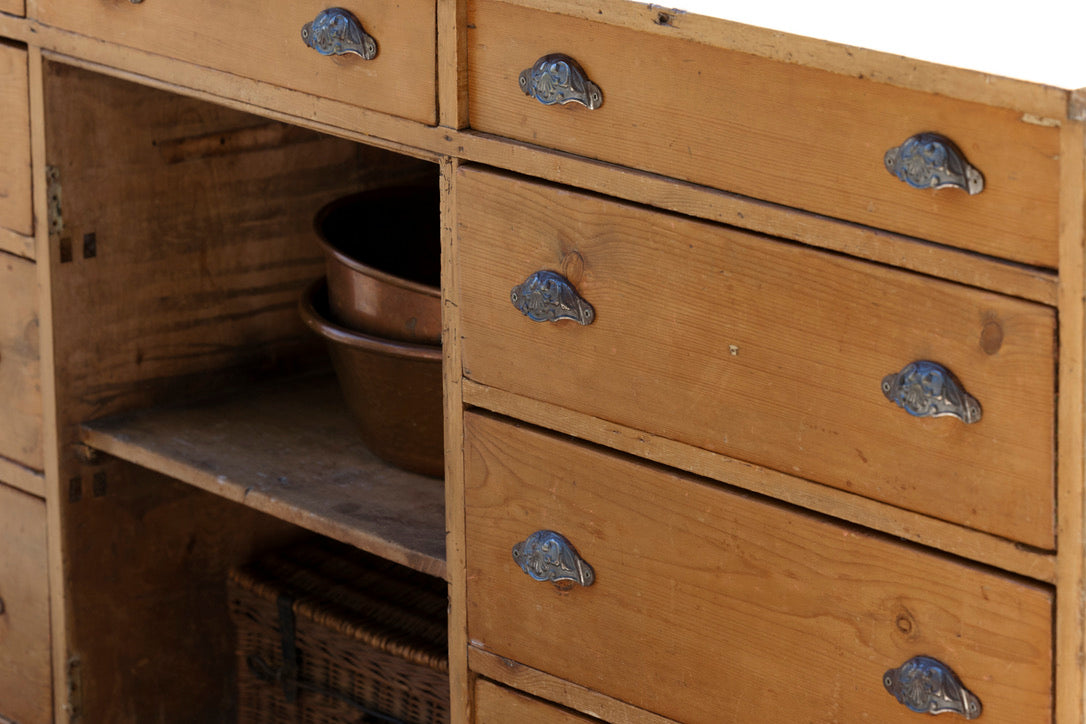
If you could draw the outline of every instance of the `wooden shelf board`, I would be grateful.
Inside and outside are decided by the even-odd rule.
[[[91,447],[428,574],[447,579],[445,552],[444,486],[443,481],[399,470],[379,460],[362,444],[333,377],[321,375],[258,387],[218,400],[179,407],[158,408],[86,422],[81,428],[82,439]]]

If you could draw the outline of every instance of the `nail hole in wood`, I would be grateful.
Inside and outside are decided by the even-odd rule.
[[[72,246],[71,239],[67,237],[62,237],[59,241],[59,254],[61,263],[67,263],[72,261]]]
[[[94,232],[83,235],[83,259],[90,259],[95,257],[97,252],[96,245],[96,236]]]
[[[107,479],[105,471],[98,471],[93,474],[92,481],[92,492],[94,497],[98,498],[106,496],[107,486]]]

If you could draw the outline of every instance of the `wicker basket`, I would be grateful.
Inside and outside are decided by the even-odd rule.
[[[322,541],[278,552],[230,573],[228,588],[231,616],[236,626],[239,673],[239,722],[376,723],[438,724],[449,721],[449,688],[447,660],[447,595],[444,582],[330,541]]]

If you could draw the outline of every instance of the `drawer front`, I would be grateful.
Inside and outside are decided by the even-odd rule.
[[[696,446],[794,474],[926,514],[1046,548],[1054,546],[1054,394],[1055,314],[1051,308],[681,217],[487,171],[465,167],[456,177],[464,373],[472,380]],[[943,365],[981,405],[981,421],[968,424],[951,417],[914,417],[888,399],[882,388],[884,378],[928,359]],[[595,311],[593,323],[532,321],[511,304],[511,290],[539,270],[561,271]]]
[[[0,288],[4,295],[4,303],[0,307],[0,455],[37,470],[43,468],[42,439],[42,408],[39,349],[38,292],[35,264],[19,257],[0,253]]]
[[[725,721],[914,722],[923,720],[885,690],[884,675],[918,656],[934,657],[980,700],[986,721],[1046,722],[1051,720],[1051,590],[960,563],[911,546],[535,430],[477,414],[466,415],[466,555],[469,640],[478,647],[682,722],[714,724]],[[540,529],[559,532],[594,573],[591,585],[556,585],[527,576],[514,559],[512,549]]]
[[[27,52],[23,49],[0,41],[0,226],[28,236],[33,233],[32,216],[30,138]]]
[[[577,724],[587,724],[598,720],[583,716],[495,684],[481,678],[476,680],[474,702],[475,724]]]
[[[94,2],[70,2],[66,0],[38,0],[38,17],[42,22],[109,41],[429,124],[436,124],[436,33],[434,0],[404,0],[395,4],[378,0],[356,0],[342,4],[375,41],[378,53],[369,61],[355,54],[323,56],[302,40],[302,28],[337,3],[303,0],[287,3],[268,3],[255,0],[178,0],[166,3]]]
[[[37,724],[52,721],[49,609],[45,505],[41,500],[0,484],[0,576],[0,720],[5,718],[24,724]]]
[[[779,203],[1021,262],[1052,267],[1057,263],[1057,208],[1059,128],[1024,122],[1022,114],[647,33],[488,0],[469,1],[468,44],[470,124],[473,128]],[[898,180],[884,167],[884,153],[923,132],[937,132],[952,140],[984,177],[984,190],[975,196],[954,188],[916,190]],[[591,111],[576,103],[544,105],[520,90],[519,75],[542,57],[556,52],[572,57],[601,92],[603,104]]]

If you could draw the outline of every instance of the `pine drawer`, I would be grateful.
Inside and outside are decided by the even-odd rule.
[[[566,724],[587,724],[600,721],[586,717],[479,678],[476,680],[474,702],[475,724]]]
[[[45,503],[39,499],[0,484],[0,583],[0,720],[10,719],[21,724],[42,724],[53,721],[52,713],[49,610]]]
[[[1059,128],[1027,122],[1021,113],[777,61],[672,37],[490,0],[468,2],[468,91],[471,128],[573,153],[1020,262],[1047,267],[1056,267]],[[984,190],[975,196],[954,188],[917,190],[895,178],[884,166],[884,153],[923,132],[938,132],[951,140],[984,176]],[[519,77],[542,57],[560,53],[573,59],[600,90],[603,104],[591,111],[576,103],[544,105],[522,91]]]
[[[308,46],[302,37],[303,26],[314,21],[321,12],[334,6],[322,0],[303,0],[287,3],[269,3],[256,0],[176,0],[169,2],[70,2],[66,0],[37,0],[37,17],[42,23],[227,72],[429,124],[436,124],[436,13],[434,0],[404,0],[394,3],[377,0],[352,0],[342,5],[376,42],[377,55],[368,61],[355,54],[326,56]]]
[[[0,287],[6,298],[0,309],[0,455],[37,470],[43,469],[42,436],[42,407],[40,376],[38,302],[38,289],[35,264],[19,257],[0,252]]]
[[[1051,721],[1052,590],[806,513],[489,416],[467,414],[465,465],[467,619],[470,644],[678,721],[711,724],[724,721],[810,721],[820,711],[826,721],[916,722],[919,718],[888,691],[883,679],[918,656],[934,658],[979,699],[986,720],[1024,723]],[[560,543],[533,548],[531,541],[537,531],[556,531],[592,571],[591,585],[546,580],[556,561],[572,562]],[[518,564],[517,555],[536,576],[529,576]]]
[[[0,226],[26,236],[33,234],[33,218],[32,214],[29,103],[27,54],[25,48],[0,41],[0,150]]]
[[[476,168],[462,168],[456,178],[463,374],[474,381],[881,500],[891,504],[1045,548],[1054,547],[1054,398],[1055,312],[1049,307],[567,189]],[[915,417],[886,397],[882,383],[920,360],[938,362],[980,403],[981,420],[969,424],[953,417]],[[511,291],[540,271],[560,272],[595,311],[592,323],[533,321],[511,304]]]

